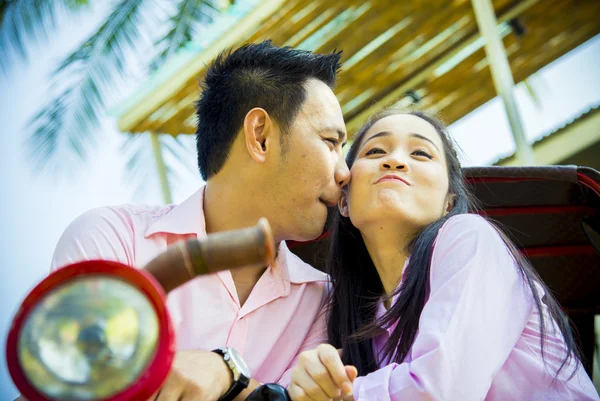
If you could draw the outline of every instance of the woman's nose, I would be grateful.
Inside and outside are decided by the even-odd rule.
[[[405,165],[403,164],[393,164],[394,167],[391,167],[393,166],[387,163],[384,163],[383,166],[386,169],[392,169],[392,168],[396,169],[401,170],[405,168]]]
[[[400,158],[396,157],[390,155],[390,157],[386,158],[385,159],[381,161],[381,168],[384,170],[392,170],[390,169],[399,170],[404,170],[407,168],[407,164],[399,159]]]

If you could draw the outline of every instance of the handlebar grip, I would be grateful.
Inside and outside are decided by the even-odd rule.
[[[267,265],[273,262],[275,255],[275,247],[272,233],[269,223],[265,218],[261,218],[255,227],[208,234],[205,238],[200,239],[194,238],[179,242],[170,246],[162,253],[148,263],[143,269],[155,277],[167,293],[197,276],[240,267],[262,264]]]

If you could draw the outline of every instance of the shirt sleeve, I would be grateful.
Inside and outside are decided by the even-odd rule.
[[[133,265],[133,236],[131,225],[114,208],[103,207],[90,210],[76,218],[66,229],[59,240],[54,253],[51,264],[51,271],[76,262],[99,259],[119,262],[129,265]]]
[[[483,400],[488,392],[492,381],[507,359],[526,325],[533,307],[533,297],[512,256],[499,234],[485,219],[475,215],[461,215],[449,219],[439,232],[434,248],[430,273],[430,294],[421,315],[418,333],[412,347],[409,362],[388,365],[364,377],[358,378],[354,384],[354,398],[361,401],[368,400]]]
[[[304,341],[290,364],[277,383],[287,388],[291,380],[291,376],[294,368],[298,362],[299,356],[302,352],[314,349],[321,344],[328,343],[327,326],[327,302],[331,289],[331,284],[326,281],[320,310],[312,324],[312,325]]]

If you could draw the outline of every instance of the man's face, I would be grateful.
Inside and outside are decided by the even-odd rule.
[[[275,162],[272,186],[273,190],[273,211],[278,210],[277,219],[282,238],[301,241],[314,239],[322,233],[326,221],[328,206],[336,206],[342,187],[348,183],[350,174],[342,153],[342,147],[346,140],[346,132],[341,108],[332,90],[323,81],[311,80],[306,83],[307,98],[296,118],[285,137],[284,150]]]

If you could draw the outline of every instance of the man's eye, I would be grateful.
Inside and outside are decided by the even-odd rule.
[[[380,148],[373,148],[364,154],[367,156],[374,154],[382,154],[386,153]]]
[[[428,153],[422,150],[418,150],[413,152],[414,155],[419,156],[427,157],[428,159],[432,159],[433,157]]]
[[[324,138],[325,141],[330,143],[335,147],[340,142],[336,139],[330,138]]]

